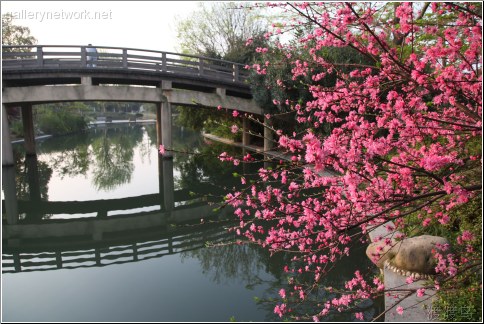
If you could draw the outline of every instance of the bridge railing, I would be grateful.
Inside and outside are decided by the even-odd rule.
[[[242,64],[213,58],[169,52],[131,48],[125,48],[101,46],[87,46],[71,45],[67,46],[57,45],[36,45],[34,46],[2,46],[3,63],[3,70],[36,69],[96,69],[100,70],[113,69],[117,70],[121,69],[154,72],[161,72],[204,77],[224,81],[243,82],[248,78],[248,73]]]

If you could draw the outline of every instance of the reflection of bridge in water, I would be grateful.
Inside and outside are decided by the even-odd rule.
[[[34,243],[25,242],[17,239],[15,243],[4,244],[2,256],[2,273],[34,271],[43,271],[57,269],[67,269],[97,267],[146,260],[193,250],[204,247],[207,241],[216,242],[227,239],[233,235],[219,226],[200,225],[196,231],[191,227],[176,227],[170,230],[163,227],[156,227],[138,234],[138,229],[120,232],[110,233],[98,241],[92,239],[81,242],[72,242],[74,237],[68,237],[46,240],[40,245],[38,240]],[[41,225],[37,225],[41,231]]]
[[[2,211],[6,216],[2,228],[3,249],[2,254],[2,273],[100,266],[144,260],[182,252],[203,247],[207,241],[218,241],[232,235],[218,225],[210,225],[184,226],[191,223],[199,224],[201,218],[220,217],[213,212],[213,206],[209,205],[206,197],[194,195],[187,190],[174,190],[173,163],[171,159],[159,158],[159,193],[118,199],[83,201],[40,201],[40,190],[35,188],[38,183],[30,181],[30,200],[18,200],[16,196],[15,171],[11,168],[4,168],[4,189],[5,199],[2,203]],[[46,218],[43,216],[56,214],[84,214],[85,218],[57,219]],[[36,157],[27,157],[35,167]],[[29,168],[30,172],[35,172],[35,168]],[[158,209],[154,211],[145,211],[154,208]],[[36,179],[30,175],[29,179]],[[190,190],[197,191],[197,187]]]

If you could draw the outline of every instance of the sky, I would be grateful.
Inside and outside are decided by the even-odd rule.
[[[39,45],[86,45],[90,43],[94,46],[126,47],[174,52],[178,51],[176,36],[176,22],[186,18],[199,6],[199,1],[1,1],[1,14],[10,13],[14,15],[14,24],[29,27],[32,35],[37,38]]]

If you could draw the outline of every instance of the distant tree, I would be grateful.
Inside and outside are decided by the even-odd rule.
[[[178,38],[180,42],[180,52],[246,64],[254,62],[258,54],[256,48],[266,46],[267,40],[264,35],[268,27],[267,21],[261,14],[263,9],[251,10],[236,2],[227,2],[223,3],[216,2],[208,4],[201,3],[199,9],[186,19],[179,22],[177,28]],[[195,109],[188,107],[178,107],[178,124],[197,130],[202,130],[225,137],[240,139],[240,134],[233,134],[230,127],[234,122],[231,114],[224,111],[217,111],[201,109]]]
[[[262,36],[267,28],[267,23],[258,10],[251,10],[247,8],[243,8],[236,2],[226,2],[222,3],[217,2],[208,4],[201,3],[199,9],[186,19],[179,22],[177,29],[178,38],[180,41],[180,50],[185,53],[194,54],[229,60],[242,63],[247,63],[253,59],[254,51],[255,47],[251,46],[249,47],[245,46],[248,39],[252,38],[260,41],[264,40]],[[256,41],[254,45],[258,45]]]
[[[34,45],[37,43],[37,39],[33,36],[32,36],[29,28],[24,26],[14,25],[13,22],[14,16],[10,13],[2,15],[2,45],[7,45],[14,46],[18,45],[21,46],[30,45]],[[13,50],[12,49],[3,49],[4,52],[9,52]],[[17,50],[24,51],[28,52],[28,49],[15,49]]]

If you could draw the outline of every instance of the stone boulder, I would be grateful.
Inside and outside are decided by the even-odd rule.
[[[383,269],[385,263],[391,268],[404,272],[424,274],[435,274],[435,268],[437,261],[434,257],[434,250],[444,253],[448,253],[448,251],[444,252],[436,246],[441,245],[449,244],[448,240],[442,237],[428,235],[416,236],[418,237],[407,238],[398,242],[392,241],[391,245],[386,245],[384,241],[379,242],[375,242],[369,245],[366,251],[367,256],[380,268]]]

